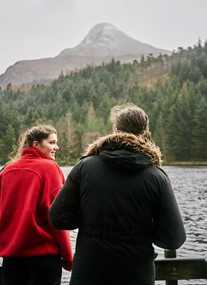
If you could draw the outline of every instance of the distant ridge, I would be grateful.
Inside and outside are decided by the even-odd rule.
[[[64,74],[74,70],[81,69],[89,65],[93,65],[94,66],[109,62],[113,58],[122,62],[132,62],[134,59],[139,60],[142,55],[146,55],[153,54],[153,56],[157,56],[160,54],[171,54],[170,50],[160,49],[139,41],[132,38],[109,23],[100,23],[93,27],[79,45],[73,48],[67,48],[60,52],[56,57],[33,60],[25,60],[16,62],[16,63],[8,68],[0,77],[0,86],[5,87],[10,83],[13,85],[17,86],[24,83],[32,83],[55,79],[63,72]]]

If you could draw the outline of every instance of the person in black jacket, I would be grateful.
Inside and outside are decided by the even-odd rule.
[[[114,132],[98,139],[87,148],[83,156],[72,169],[67,178],[66,182],[50,207],[50,221],[55,228],[71,230],[78,228],[78,233],[70,283],[72,285],[151,285],[155,283],[155,269],[154,262],[155,256],[153,244],[164,249],[177,249],[183,244],[186,238],[185,230],[181,216],[170,181],[167,175],[161,168],[161,152],[152,139],[149,130],[149,120],[144,110],[136,106],[128,106],[115,112]]]

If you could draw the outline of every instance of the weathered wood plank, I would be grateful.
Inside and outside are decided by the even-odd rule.
[[[207,279],[207,259],[199,258],[166,258],[162,259],[158,259],[155,261],[156,269],[156,280],[177,280],[198,279]]]

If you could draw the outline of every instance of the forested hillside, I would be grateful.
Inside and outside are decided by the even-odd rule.
[[[151,125],[151,131],[155,142],[159,145],[163,155],[164,163],[188,161],[200,162],[207,161],[207,55],[207,42],[203,45],[199,42],[193,48],[181,49],[169,56],[161,56],[154,58],[152,54],[146,58],[142,57],[140,62],[135,61],[131,64],[122,64],[118,61],[113,60],[108,64],[103,64],[97,67],[88,67],[78,72],[73,72],[65,76],[62,75],[48,86],[39,84],[30,87],[25,85],[15,89],[10,83],[6,89],[0,91],[0,166],[8,160],[8,155],[16,144],[20,132],[26,128],[38,123],[51,123],[57,128],[60,148],[56,160],[62,165],[71,165],[80,157],[84,147],[94,139],[111,131],[110,110],[114,105],[131,102],[143,108],[149,114]]]

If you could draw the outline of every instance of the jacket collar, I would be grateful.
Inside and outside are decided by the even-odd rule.
[[[31,147],[26,147],[28,148],[23,148],[21,157],[24,158],[36,158],[34,157],[38,158],[36,157],[47,159],[51,159],[52,161],[52,159],[48,157],[42,152],[37,148]]]
[[[161,153],[159,147],[155,145],[153,141],[142,136],[141,135],[137,136],[131,133],[117,132],[118,133],[113,133],[102,137],[98,139],[94,142],[88,146],[83,155],[83,157],[88,156],[99,154],[100,151],[104,148],[111,144],[116,144],[116,146],[121,148],[122,149],[129,149],[129,148],[134,152],[140,153],[149,158],[150,158],[151,163],[156,166],[161,166],[162,161],[161,158]]]

